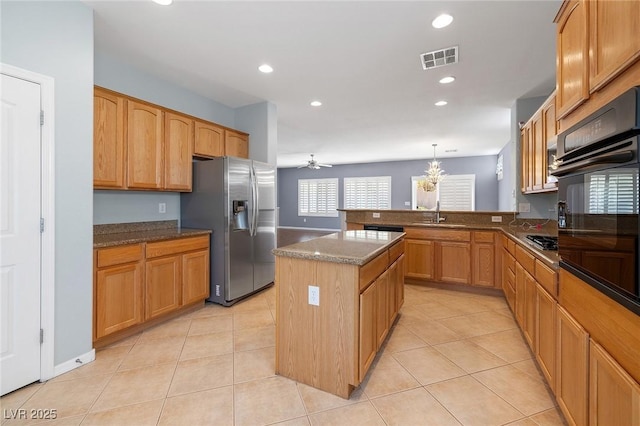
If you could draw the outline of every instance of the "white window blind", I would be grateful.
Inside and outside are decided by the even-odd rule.
[[[438,185],[438,198],[441,210],[458,211],[475,211],[475,175],[447,175]]]
[[[632,171],[628,173],[623,173],[617,172],[614,174],[603,173],[590,175],[588,185],[588,212],[591,214],[638,214],[638,175]]]
[[[364,177],[344,178],[344,209],[391,209],[391,176],[379,176],[377,177]]]
[[[329,178],[327,179],[298,179],[298,216],[305,216],[337,217],[338,213],[337,209],[338,205],[338,178]]]

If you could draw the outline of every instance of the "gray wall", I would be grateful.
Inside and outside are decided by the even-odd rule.
[[[56,239],[55,254],[55,335],[54,362],[57,366],[92,350],[92,195],[93,81],[93,15],[91,9],[79,2],[3,2],[1,17],[1,62],[49,76],[55,79],[55,230]]]
[[[179,220],[180,216],[180,193],[168,193],[149,191],[123,191],[103,190],[101,191],[94,191],[94,224],[101,224],[135,222],[170,220]],[[166,203],[166,213],[159,213],[159,203]]]
[[[290,168],[278,168],[278,190],[279,226],[340,229],[340,218],[308,217],[298,217],[297,212],[297,185],[298,179],[318,178],[339,178],[339,208],[343,207],[343,177],[392,176],[392,209],[410,209],[404,204],[411,201],[411,176],[418,176],[423,175],[429,159],[418,160],[341,165],[335,165],[331,168],[323,168],[318,170]],[[478,157],[449,158],[441,159],[441,166],[447,174],[476,174],[476,211],[496,211],[498,207],[498,187],[495,172],[497,156],[480,156]]]
[[[510,140],[502,149],[498,155],[503,155],[503,179],[498,181],[498,211],[517,211],[516,200],[516,182],[518,179],[518,174],[516,173],[515,154],[516,150],[515,146],[516,142]]]
[[[518,99],[512,108],[511,117],[512,141],[517,141],[515,151],[514,149],[516,171],[515,175],[517,179],[515,183],[516,195],[516,209],[520,203],[530,203],[530,213],[519,213],[518,217],[525,218],[546,218],[555,219],[557,216],[555,212],[555,208],[557,201],[557,192],[525,195],[520,191],[522,179],[521,172],[521,150],[520,131],[518,121],[527,122],[548,97],[537,97],[533,98]]]
[[[250,134],[249,155],[251,159],[271,164],[276,166],[277,160],[277,108],[275,104],[267,102],[262,102],[238,108],[235,111],[236,128],[244,131]]]

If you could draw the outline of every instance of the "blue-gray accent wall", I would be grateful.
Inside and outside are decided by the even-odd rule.
[[[318,170],[290,168],[278,168],[278,190],[279,226],[336,229],[340,229],[340,218],[310,217],[297,216],[297,185],[298,179],[322,178],[339,178],[339,207],[343,208],[343,186],[345,177],[392,176],[392,209],[411,209],[404,204],[411,201],[411,177],[423,175],[429,159],[341,165],[335,165],[331,168],[322,168]],[[441,166],[447,174],[457,175],[462,174],[476,174],[476,211],[498,211],[498,186],[495,172],[497,155],[441,159]]]

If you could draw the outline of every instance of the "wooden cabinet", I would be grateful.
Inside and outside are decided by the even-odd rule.
[[[557,302],[539,283],[536,287],[535,336],[536,340],[535,351],[536,359],[544,376],[552,391],[555,390],[556,366],[556,322]]]
[[[553,162],[553,158],[551,158],[550,153],[555,155],[557,142],[556,139],[558,132],[558,123],[556,117],[556,102],[554,93],[546,103],[541,107],[543,130],[543,139],[539,152],[541,160],[540,166],[543,176],[543,189],[548,190],[557,190],[557,179],[551,179],[550,174],[550,162]]]
[[[406,239],[405,242],[406,253],[405,258],[405,275],[406,277],[430,280],[435,279],[435,257],[434,242],[427,240]]]
[[[203,301],[209,294],[209,235],[203,235],[162,241],[95,249],[94,304],[94,341],[100,346],[107,340],[103,338],[113,339],[114,335],[124,337],[124,332],[138,331],[143,327],[148,326],[146,322],[151,321]]]
[[[471,284],[475,286],[488,287],[499,287],[496,278],[496,254],[495,232],[475,231],[472,234],[471,256],[472,260],[472,279]]]
[[[463,284],[470,284],[470,243],[466,242],[450,241],[436,241],[436,280],[440,281]]]
[[[546,144],[544,143],[543,122],[541,111],[539,111],[532,117],[531,128],[531,140],[530,144],[531,152],[528,159],[531,172],[532,183],[531,187],[533,191],[539,191],[543,189],[544,179],[546,172],[544,165],[544,157],[546,157]]]
[[[159,190],[163,188],[163,144],[164,138],[163,111],[159,108],[143,103],[127,100],[127,187],[131,189],[155,189]]]
[[[557,312],[558,317],[557,324],[557,354],[556,358],[557,366],[556,399],[563,413],[569,424],[584,425],[588,423],[587,411],[588,405],[588,357],[589,335],[573,317],[559,305]]]
[[[175,310],[179,308],[180,304],[181,262],[180,256],[169,256],[146,261],[146,283],[145,287],[146,297],[145,321]]]
[[[276,373],[306,384],[346,398],[364,379],[378,351],[389,332],[398,308],[404,298],[398,271],[403,265],[404,242],[400,241],[361,266],[336,262],[302,259],[280,255],[276,255]],[[300,285],[301,281],[318,287],[320,295],[320,305],[308,305],[308,284]]]
[[[195,120],[194,156],[211,157],[220,157],[225,155],[225,150],[224,129],[218,126],[198,120]]]
[[[589,50],[589,86],[592,92],[598,90],[616,77],[640,57],[640,1],[622,1],[590,0],[589,5],[589,38],[588,42]]]
[[[531,142],[531,124],[527,122],[521,130],[521,192],[526,193],[531,192],[533,188],[533,182],[531,160],[533,153]]]
[[[582,0],[571,0],[564,4],[557,22],[557,61],[556,72],[557,84],[556,105],[558,118],[563,117],[571,112],[587,100],[589,96],[588,65],[589,56],[588,41],[588,21],[590,1]]]
[[[555,180],[550,180],[549,171],[549,151],[554,144],[557,133],[556,108],[556,98],[555,93],[548,98],[521,130],[521,147],[522,181],[521,189],[523,193],[534,193],[556,191],[557,187]]]
[[[125,116],[126,100],[122,97],[95,87],[94,94],[94,129],[93,166],[94,172],[93,179],[95,188],[122,189],[125,184],[125,127],[124,120]]]
[[[165,126],[165,133],[163,157],[164,167],[164,183],[163,188],[168,190],[185,191],[191,191],[192,185],[192,151],[194,135],[194,121],[189,117],[174,113],[167,112],[164,116]]]
[[[225,132],[225,155],[230,156],[244,158],[249,158],[248,135],[234,131],[226,129]]]
[[[124,246],[95,250],[94,304],[94,339],[98,339],[142,322],[144,314],[143,297],[144,271],[143,262],[143,244],[135,244]]]
[[[620,425],[635,425],[640,424],[640,386],[611,356],[607,351],[591,339],[590,341],[589,360],[590,367],[589,374],[589,424],[593,426]]]

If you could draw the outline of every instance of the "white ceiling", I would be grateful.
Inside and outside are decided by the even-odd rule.
[[[296,166],[305,163],[312,152],[321,163],[344,164],[432,157],[432,144],[437,142],[437,157],[470,156],[496,154],[510,139],[510,109],[517,98],[548,95],[555,87],[555,25],[552,21],[562,1],[281,1],[176,1],[166,8],[147,1],[84,1],[95,9],[95,48],[158,77],[234,108],[267,100],[278,106],[278,167]],[[459,64],[422,71],[420,53],[459,45]],[[444,11],[455,18],[450,26],[436,31],[431,25],[431,20]],[[267,62],[276,70],[270,74],[260,73],[256,67]],[[456,82],[441,86],[438,79],[454,74]],[[314,98],[323,101],[321,108],[308,105]],[[434,107],[436,100],[448,100],[445,107]]]

